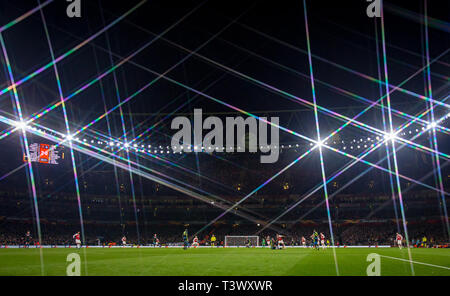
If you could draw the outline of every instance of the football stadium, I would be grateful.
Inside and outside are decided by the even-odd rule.
[[[5,0],[0,2],[0,146],[0,276],[256,276],[450,276],[449,172],[450,71],[449,5],[443,1],[320,1],[304,0],[281,3],[262,1],[207,1]],[[255,286],[232,288],[240,290],[272,288]]]

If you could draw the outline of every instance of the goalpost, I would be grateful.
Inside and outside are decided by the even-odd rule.
[[[259,236],[225,236],[225,242],[224,242],[226,247],[231,247],[235,246],[238,247],[243,246],[243,247],[247,245],[248,238],[249,240],[250,238],[251,246],[259,246]]]

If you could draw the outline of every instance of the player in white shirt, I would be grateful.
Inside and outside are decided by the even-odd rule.
[[[198,241],[198,237],[196,235],[193,240],[192,246],[194,247],[198,247],[199,245]]]
[[[402,242],[403,238],[402,235],[401,235],[398,233],[396,233],[396,241],[399,248],[400,249],[402,249]]]
[[[73,235],[73,237],[75,240],[76,246],[77,244],[77,249],[82,247],[81,246],[80,232],[77,232],[77,233]]]
[[[155,247],[160,246],[160,242],[158,238],[156,232],[153,237],[153,247]]]
[[[127,244],[126,241],[127,240],[125,236],[123,236],[122,239],[122,244],[124,248]]]

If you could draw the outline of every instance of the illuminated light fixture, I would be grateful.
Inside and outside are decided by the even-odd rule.
[[[135,147],[135,148],[139,146],[136,144],[134,144],[133,147]]]
[[[397,136],[396,137],[396,133],[393,132],[391,133],[387,133],[384,135],[384,139],[387,140],[394,140]]]
[[[316,142],[318,143],[316,145],[320,148],[325,144],[326,144],[324,141],[320,140]]]
[[[69,134],[69,135],[66,136],[66,138],[68,141],[72,141],[73,140],[73,136]]]
[[[436,122],[431,122],[431,123],[427,125],[427,129],[436,128],[437,124]]]
[[[28,128],[28,126],[26,122],[21,121],[17,121],[13,124],[18,128],[24,130]]]
[[[124,145],[125,148],[128,148],[129,146],[128,142],[127,144],[126,142]]]
[[[114,146],[114,142],[110,142],[109,144],[110,146]]]

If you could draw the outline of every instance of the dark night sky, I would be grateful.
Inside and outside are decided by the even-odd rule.
[[[302,1],[205,1],[198,9],[163,36],[166,40],[158,39],[131,60],[158,73],[165,72],[188,55],[180,46],[194,51],[214,35],[221,32],[197,52],[203,56],[255,79],[308,101],[312,99]],[[362,0],[345,1],[307,1],[309,26],[318,104],[348,116],[354,116],[368,105],[325,86],[329,84],[372,100],[381,97],[378,84],[342,69],[344,67],[378,78],[375,30],[381,35],[380,20],[367,17],[366,8],[369,3]],[[129,55],[169,27],[201,3],[192,1],[149,1],[136,11],[75,53],[58,63],[63,92],[67,96],[111,67],[110,57],[106,48],[111,47],[113,64]],[[280,124],[310,137],[315,137],[313,111],[295,101],[205,61],[192,55],[165,75],[170,78],[247,111],[259,114],[269,111],[280,116]],[[385,9],[385,28],[389,82],[396,85],[423,67],[423,1],[387,1]],[[58,0],[43,9],[56,56],[60,56],[136,5],[140,1],[82,1],[82,18],[70,19],[65,15],[66,1]],[[195,107],[213,113],[234,111],[171,82],[161,79],[138,95],[123,107],[125,113],[134,113],[133,119],[126,121],[127,130],[142,122],[144,129],[157,121],[153,114],[171,112],[177,108],[179,113],[191,113]],[[36,13],[3,33],[16,81],[51,61],[40,14]],[[109,109],[117,104],[113,76],[109,75],[101,81],[66,102],[73,128],[80,127],[92,121],[104,112],[101,89]],[[24,113],[28,116],[59,100],[53,71],[49,69],[19,87],[19,94],[24,105]],[[448,5],[442,1],[429,1],[429,47],[431,60],[449,48],[448,27]],[[125,99],[157,76],[127,62],[116,71],[121,99]],[[435,99],[441,99],[448,94],[448,72],[449,54],[432,65],[432,83]],[[37,5],[37,1],[1,1],[0,8],[1,24],[6,24]],[[412,115],[426,107],[424,101],[397,91],[391,96],[393,107]],[[36,122],[64,132],[63,115],[60,107]],[[419,94],[424,95],[424,74],[420,73],[402,87]],[[323,133],[330,132],[343,122],[320,113],[319,117]],[[359,119],[363,122],[382,128],[378,109],[373,109]],[[13,112],[11,101],[7,94],[0,97],[1,114]],[[121,128],[117,111],[110,116],[113,126],[113,135],[121,136]],[[343,134],[358,137],[366,134],[350,126]],[[6,71],[0,71],[0,84],[2,89],[8,85]],[[103,133],[107,132],[106,121],[102,120],[93,127]],[[291,114],[281,111],[299,109],[296,120],[290,121]],[[13,136],[3,142],[7,145],[17,145],[18,138]],[[394,117],[396,124],[403,123],[405,119]],[[283,133],[282,138],[290,142],[293,138]],[[436,113],[442,115],[446,110],[438,108]],[[0,123],[2,130],[8,127]]]

